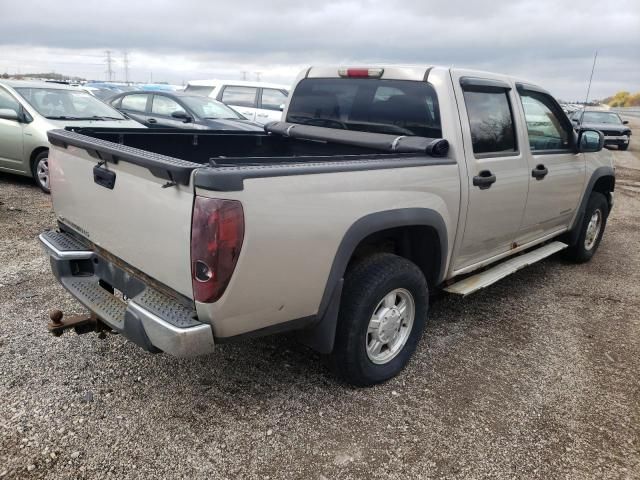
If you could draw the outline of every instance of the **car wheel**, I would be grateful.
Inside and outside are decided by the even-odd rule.
[[[368,386],[383,382],[397,375],[405,366],[415,350],[423,331],[428,311],[428,288],[424,275],[416,265],[405,258],[390,254],[377,254],[364,260],[347,273],[342,296],[334,349],[331,358],[333,370],[346,381],[354,386]]]
[[[626,144],[619,144],[618,147],[619,150],[623,150],[623,151],[628,149],[629,143],[624,143]]]
[[[566,256],[571,260],[577,263],[583,263],[589,261],[593,256],[598,248],[604,232],[609,211],[608,203],[604,195],[598,192],[593,192],[588,201],[577,242],[566,250]]]
[[[38,186],[46,193],[50,193],[50,182],[48,158],[49,151],[44,151],[36,155],[31,164],[33,178]]]

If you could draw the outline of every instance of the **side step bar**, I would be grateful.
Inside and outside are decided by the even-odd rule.
[[[531,265],[552,255],[568,247],[564,242],[555,241],[535,249],[525,254],[514,257],[482,272],[471,276],[457,282],[443,289],[450,293],[465,296],[488,286],[525,267]]]

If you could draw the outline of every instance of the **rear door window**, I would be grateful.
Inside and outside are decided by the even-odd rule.
[[[221,101],[226,104],[231,105],[250,107],[255,107],[256,105],[257,88],[241,86],[226,86],[222,93]]]
[[[276,110],[280,111],[282,106],[286,103],[287,97],[285,93],[280,90],[267,88],[262,89],[261,102],[261,108],[271,110]]]
[[[149,94],[133,94],[131,95],[127,95],[122,98],[121,105],[122,109],[136,112],[140,112],[144,113],[146,111],[146,107]]]
[[[319,78],[302,80],[292,95],[287,115],[287,122],[341,129],[379,133],[436,138],[441,138],[442,134],[437,96],[432,86],[428,83],[411,81],[347,78]]]
[[[464,90],[464,97],[471,133],[471,137],[474,154],[484,156],[517,154],[517,147],[513,117],[507,90],[483,91]]]

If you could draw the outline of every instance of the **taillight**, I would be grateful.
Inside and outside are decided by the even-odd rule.
[[[214,302],[222,296],[229,282],[237,262],[243,242],[244,232],[244,218],[242,206],[239,201],[218,199],[196,196],[194,205],[191,235],[191,261],[192,283],[195,301],[207,303]]]
[[[379,78],[382,76],[384,69],[380,68],[342,68],[338,70],[338,74],[342,77],[353,78]]]

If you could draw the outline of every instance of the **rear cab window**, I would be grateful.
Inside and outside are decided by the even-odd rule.
[[[437,95],[433,87],[428,83],[413,81],[358,78],[313,78],[300,81],[291,97],[286,120],[292,123],[366,132],[441,138],[442,133]]]

